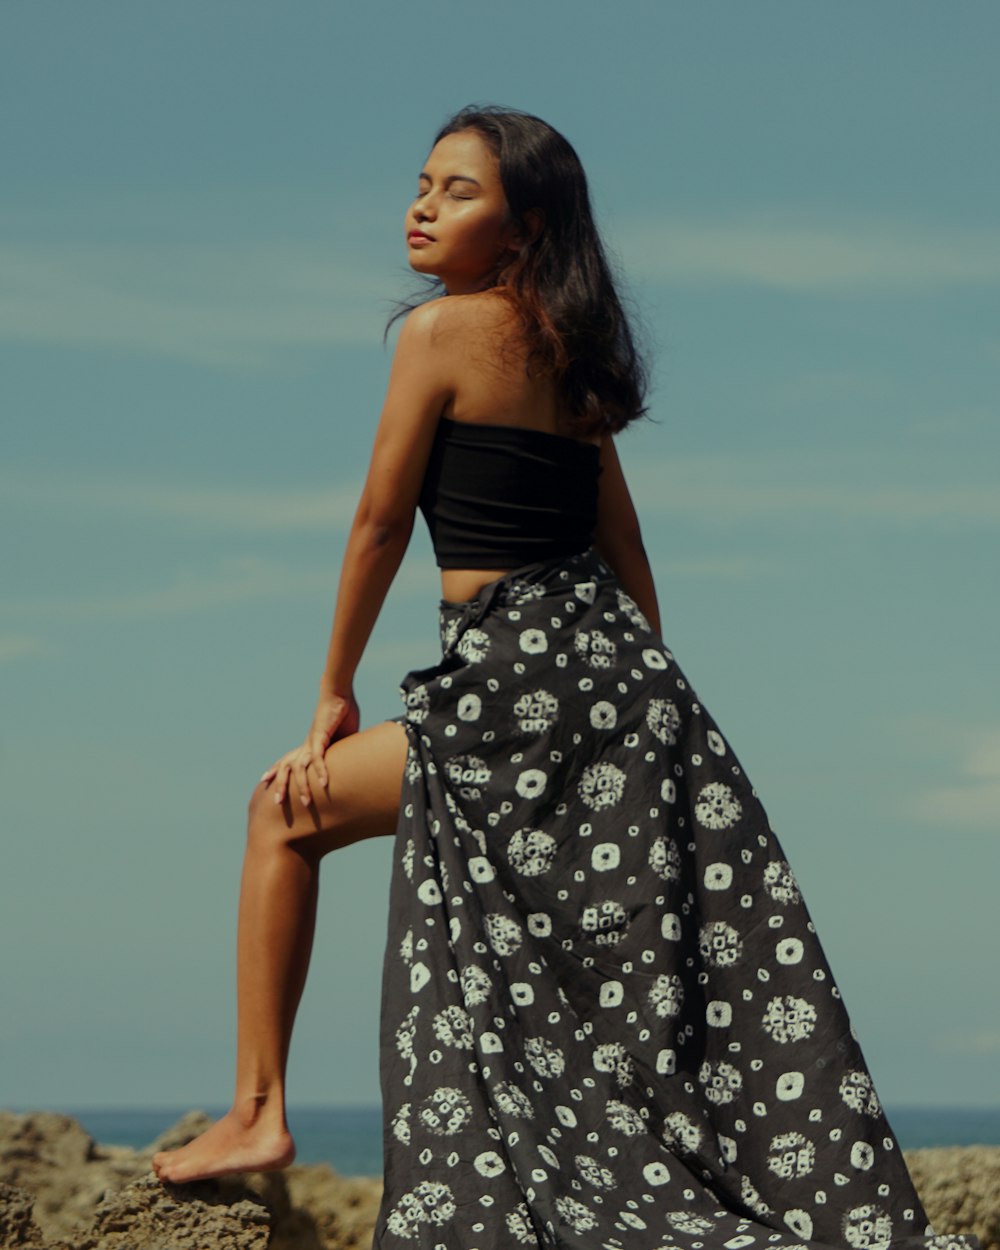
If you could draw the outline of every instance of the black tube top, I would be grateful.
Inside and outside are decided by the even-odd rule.
[[[599,447],[570,437],[522,427],[464,422],[440,417],[422,485],[419,506],[428,526],[438,568],[510,568],[586,550],[591,544],[597,519],[598,477],[601,471]]]

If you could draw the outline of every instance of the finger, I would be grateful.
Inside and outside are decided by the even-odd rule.
[[[324,790],[328,787],[329,777],[325,762],[325,744],[320,744],[314,751],[313,762],[318,782],[322,786]]]
[[[295,778],[301,802],[303,806],[308,808],[311,804],[312,798],[307,776],[306,769],[308,762],[308,757],[304,762],[300,761],[296,766],[295,771]]]
[[[273,779],[277,772],[277,763],[265,771],[260,778],[261,783]]]
[[[276,768],[276,784],[274,794],[274,803],[281,804],[284,800],[287,788],[288,772],[288,764],[282,760]]]

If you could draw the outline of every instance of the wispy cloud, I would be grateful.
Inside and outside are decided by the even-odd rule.
[[[45,653],[46,647],[40,640],[34,637],[23,635],[0,635],[0,664],[7,663],[24,658],[37,656]]]
[[[855,463],[845,454],[834,466],[830,455],[808,457],[791,454],[756,461],[747,456],[697,455],[653,459],[634,455],[626,440],[619,447],[632,495],[642,516],[679,515],[699,518],[707,528],[785,517],[833,519],[840,523],[883,523],[898,525],[995,525],[1000,519],[1000,492],[984,486],[870,478],[872,466]],[[362,490],[362,480],[339,480],[324,488],[250,488],[127,481],[92,476],[82,480],[9,473],[0,475],[0,495],[8,506],[31,512],[71,509],[75,517],[108,516],[135,521],[147,517],[234,531],[277,532],[325,528],[347,532]],[[737,574],[737,570],[699,559],[676,562],[678,574]]]
[[[325,567],[298,567],[249,555],[223,560],[217,566],[183,570],[155,586],[131,587],[96,594],[43,597],[5,598],[0,613],[9,619],[55,618],[62,622],[90,620],[129,620],[190,614],[227,608],[249,602],[278,599],[299,600],[313,596],[328,600],[332,613],[338,584],[338,570],[334,561]],[[424,559],[405,560],[388,592],[392,599],[426,596],[432,611],[440,590],[436,568]],[[0,635],[0,662],[36,652],[40,645],[23,635]]]
[[[367,268],[362,259],[319,244],[216,244],[30,244],[0,247],[0,338],[74,346],[107,347],[178,357],[204,364],[254,371],[272,364],[282,349],[379,342],[394,284],[375,266]]]
[[[669,216],[623,224],[618,231],[619,249],[626,266],[647,279],[677,282],[736,282],[801,291],[890,291],[917,286],[963,284],[979,285],[1000,283],[1000,230],[922,226],[897,220],[818,220],[759,210],[740,214],[740,220],[694,221]]]
[[[684,578],[743,581],[786,572],[786,567],[777,561],[756,556],[738,557],[721,557],[707,556],[679,559],[671,557],[668,549],[662,555],[654,550],[651,554],[657,572],[669,578]]]
[[[237,370],[258,370],[275,364],[284,349],[379,343],[385,316],[398,287],[398,266],[343,251],[326,242],[220,242],[205,243],[30,243],[0,247],[0,339],[148,352]],[[699,222],[670,217],[624,223],[617,233],[619,250],[627,267],[647,279],[675,282],[738,282],[792,290],[863,291],[941,284],[993,284],[1000,281],[1000,231],[922,227],[897,221],[819,222],[790,218],[787,214],[758,212],[734,221]]]
[[[906,524],[940,523],[994,524],[1000,520],[1000,492],[970,484],[932,484],[858,480],[857,472],[847,462],[840,467],[837,483],[819,480],[821,465],[789,457],[758,464],[746,457],[690,456],[655,461],[623,457],[631,491],[641,515],[662,513],[698,516],[708,524],[787,515],[832,517],[844,522],[881,521]],[[825,459],[823,476],[829,477],[829,458]]]
[[[946,828],[971,828],[1000,833],[1000,729],[978,730],[973,726],[952,730],[949,736],[953,739],[957,738],[963,743],[953,778],[946,782],[928,787],[914,795],[907,806],[907,814],[914,818]]]
[[[365,650],[363,662],[366,670],[387,673],[398,679],[410,669],[429,666],[435,663],[439,657],[427,640],[409,641],[373,641]]]
[[[252,557],[242,557],[224,562],[217,569],[184,571],[158,586],[122,590],[101,594],[14,600],[6,602],[2,611],[9,616],[57,616],[62,622],[101,619],[124,620],[166,616],[211,610],[262,599],[334,593],[330,570],[292,569]]]
[[[939,1053],[977,1057],[1000,1056],[1000,1028],[974,1028],[969,1030],[935,1036],[930,1039],[931,1049]]]
[[[985,433],[995,429],[997,422],[997,407],[984,404],[962,410],[914,418],[909,427],[913,434],[939,438],[952,439]]]
[[[350,526],[363,487],[360,481],[341,481],[321,489],[278,489],[150,483],[89,476],[83,481],[8,475],[3,479],[3,497],[8,504],[21,505],[33,511],[70,509],[74,515],[107,515],[134,520],[141,517],[164,518],[205,527],[253,532],[324,528],[345,529]]]

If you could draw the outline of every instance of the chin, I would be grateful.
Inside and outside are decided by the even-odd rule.
[[[435,271],[431,269],[428,265],[422,264],[420,256],[409,256],[409,262],[410,268],[414,271],[422,275],[431,277],[438,276]]]

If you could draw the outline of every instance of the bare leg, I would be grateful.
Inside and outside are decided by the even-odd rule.
[[[258,784],[251,800],[239,906],[237,954],[237,1047],[235,1096],[230,1111],[202,1135],[178,1150],[158,1152],[152,1166],[161,1180],[179,1183],[237,1171],[277,1169],[288,1165],[296,1154],[285,1116],[285,1073],[294,1019],[306,978],[314,935],[320,859],[327,853],[368,837],[392,835],[396,826],[407,747],[406,731],[396,722],[386,721],[333,743],[325,754],[330,786],[323,794],[310,767],[309,778],[313,795],[322,795],[307,811],[295,798],[275,806],[268,785]]]

